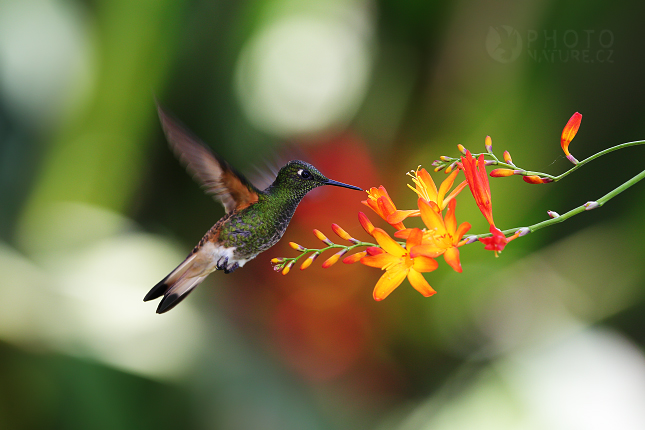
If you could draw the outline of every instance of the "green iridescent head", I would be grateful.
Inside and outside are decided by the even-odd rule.
[[[303,161],[297,160],[292,160],[280,169],[272,186],[292,190],[296,190],[303,195],[317,187],[325,185],[333,185],[352,189],[361,190],[361,188],[332,180],[328,178],[312,165]]]

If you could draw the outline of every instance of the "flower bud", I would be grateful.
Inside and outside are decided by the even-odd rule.
[[[334,223],[333,225],[332,223],[332,230],[341,238],[348,241],[353,241],[353,239],[351,235],[350,235],[343,229],[338,225]]]
[[[289,242],[289,246],[293,249],[300,252],[303,252],[307,249],[302,246],[294,242]]]
[[[364,257],[367,255],[367,251],[362,251],[349,256],[344,258],[342,261],[345,264],[353,264],[359,261]]]
[[[508,151],[504,151],[503,156],[504,159],[506,163],[514,166],[510,153]]]
[[[458,144],[457,147],[460,152],[465,155],[466,155],[466,151],[465,147],[461,144]]]
[[[582,115],[576,111],[569,120],[563,130],[561,137],[561,146],[567,158],[574,164],[578,164],[578,160],[570,154],[568,148],[570,143],[577,133],[581,123]]]
[[[322,265],[322,268],[328,268],[335,264],[347,251],[348,250],[344,249],[329,257]]]
[[[492,140],[490,136],[486,136],[485,141],[485,146],[486,150],[488,153],[492,153],[493,152],[492,147]]]
[[[601,205],[596,201],[590,201],[584,204],[585,211],[586,210],[591,210],[599,207]]]
[[[310,266],[320,254],[318,253],[313,253],[303,262],[300,268],[300,270],[304,270]]]
[[[533,184],[543,184],[548,183],[553,181],[552,179],[548,178],[542,178],[536,175],[530,175],[526,176],[523,176],[523,180],[528,183]]]
[[[323,242],[328,245],[332,245],[333,243],[320,231],[316,229],[314,229],[313,232],[316,237],[317,238]]]
[[[287,275],[289,272],[294,263],[294,260],[291,260],[282,270],[282,275]]]
[[[490,174],[491,177],[504,177],[511,176],[515,174],[515,170],[503,168],[499,168],[491,171]]]
[[[363,212],[359,212],[358,217],[359,217],[359,221],[362,226],[367,233],[371,235],[374,229],[373,225],[368,218]]]

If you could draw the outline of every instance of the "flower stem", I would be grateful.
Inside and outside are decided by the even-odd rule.
[[[627,147],[636,146],[640,145],[645,144],[645,140],[640,140],[621,144],[608,148],[593,155],[581,161],[576,165],[567,171],[557,176],[553,177],[554,182],[558,181],[581,167],[586,164],[602,156],[607,154]]]
[[[645,170],[640,173],[605,195],[595,201],[590,201],[563,214],[557,217],[543,221],[539,223],[526,227],[530,233],[538,230],[564,221],[573,216],[585,211],[597,208],[603,206],[606,202],[645,178]],[[507,236],[521,229],[522,228],[515,228],[511,229],[505,230],[502,233]],[[490,233],[470,236],[467,239],[490,237]],[[591,160],[589,158],[583,161],[586,162]],[[616,151],[617,147],[610,148]],[[630,142],[630,144],[635,144],[638,142]],[[640,141],[641,143],[645,143],[645,141]],[[582,161],[578,166],[583,163]]]
[[[307,254],[312,253],[322,254],[324,252],[331,249],[342,249],[348,252],[353,250],[359,247],[378,247],[379,245],[371,243],[361,241],[350,245],[345,245],[337,244],[333,243],[326,247],[318,249],[316,248],[304,248],[301,252],[301,254],[296,257],[287,257],[283,258],[281,262],[275,265],[278,269],[283,269],[288,263],[294,265],[302,258]]]

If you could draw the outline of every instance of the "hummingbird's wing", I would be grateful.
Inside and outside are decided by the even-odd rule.
[[[235,209],[242,209],[258,201],[258,195],[260,191],[241,174],[236,171],[224,160],[216,155],[210,150],[197,138],[178,122],[165,113],[158,103],[157,109],[165,135],[176,157],[185,165],[187,169],[202,186],[206,192],[222,203],[227,214]]]

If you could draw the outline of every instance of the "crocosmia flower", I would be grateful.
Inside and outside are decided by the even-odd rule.
[[[403,280],[407,277],[411,285],[424,296],[428,297],[436,293],[421,273],[434,271],[438,267],[438,263],[432,257],[419,253],[413,257],[409,251],[422,244],[423,232],[419,228],[412,229],[406,242],[406,248],[404,248],[394,240],[383,230],[376,227],[371,233],[381,248],[373,247],[367,249],[368,255],[360,260],[362,264],[372,267],[376,267],[385,271],[377,283],[373,293],[374,299],[378,301],[382,300],[401,284]]]
[[[470,223],[465,222],[457,227],[455,214],[456,200],[451,200],[445,215],[443,219],[434,202],[427,202],[420,198],[418,202],[422,219],[427,228],[423,231],[422,244],[410,249],[411,256],[423,255],[433,257],[437,257],[443,255],[446,262],[456,271],[460,273],[462,272],[458,248],[467,242],[462,240],[463,236],[471,227]],[[394,237],[407,239],[413,229],[406,229],[396,233]]]
[[[491,196],[489,183],[485,165],[484,155],[482,153],[477,161],[468,150],[465,156],[461,157],[463,169],[466,177],[467,182],[478,207],[491,226],[494,225],[492,210]]]
[[[393,222],[388,220],[389,216],[397,211],[396,207],[386,191],[385,187],[381,186],[378,188],[372,187],[368,192],[368,199],[361,202],[370,208],[391,225],[398,230],[404,229],[405,227],[401,221]]]
[[[495,256],[498,256],[498,252],[502,252],[506,244],[513,240],[519,236],[521,232],[519,230],[513,235],[507,238],[498,228],[491,224],[489,232],[493,235],[490,237],[485,238],[481,238],[478,240],[484,244],[486,250],[491,250],[495,252]]]
[[[568,149],[570,143],[573,139],[577,133],[581,123],[582,115],[576,111],[569,120],[563,130],[561,137],[561,146],[567,158],[574,164],[578,164],[578,160],[575,159],[570,153]]]
[[[453,171],[441,184],[438,190],[429,173],[425,169],[421,168],[416,171],[409,173],[416,187],[409,186],[420,198],[427,202],[434,202],[439,209],[439,211],[443,211],[448,204],[468,185],[465,180],[446,196],[452,187],[457,176],[458,170]],[[413,216],[420,216],[420,210],[398,210],[388,217],[388,221],[391,225],[394,222],[401,222],[408,217]]]
[[[496,227],[493,220],[492,211],[491,193],[485,166],[484,156],[480,155],[479,159],[476,161],[468,150],[466,156],[462,157],[462,164],[467,180],[470,189],[480,210],[489,223],[492,237],[478,239],[485,245],[485,249],[495,251],[495,255],[502,251],[508,242],[518,237],[520,233],[519,231],[514,235],[508,238]]]

